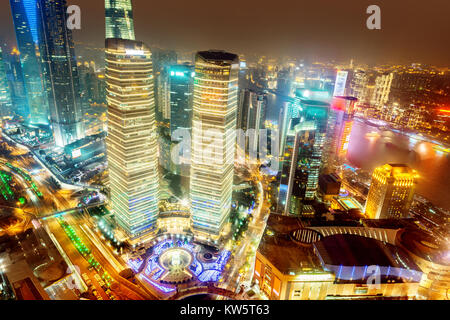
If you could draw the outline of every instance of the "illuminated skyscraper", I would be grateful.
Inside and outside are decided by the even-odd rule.
[[[265,120],[267,105],[267,97],[262,93],[255,92],[249,89],[245,89],[240,91],[240,100],[237,117],[237,128],[242,129],[244,134],[246,134],[245,145],[246,150],[256,155],[259,141],[259,134]]]
[[[413,197],[418,175],[416,171],[403,164],[386,164],[375,169],[372,175],[372,180],[365,206],[365,213],[369,218],[374,219],[399,218],[404,218],[409,216],[409,210]]]
[[[40,124],[49,125],[48,96],[45,91],[42,66],[42,62],[40,58],[40,46],[43,41],[41,31],[42,20],[40,13],[39,0],[10,0],[11,9],[13,18],[17,42],[22,68],[23,75],[30,115],[27,121],[33,124]]]
[[[110,204],[118,223],[132,240],[155,230],[158,215],[159,185],[157,143],[155,119],[154,82],[152,66],[151,53],[147,46],[141,42],[121,39],[106,39],[106,65],[108,120],[107,153],[110,184]]]
[[[11,115],[11,93],[8,82],[6,70],[6,65],[4,61],[3,53],[1,47],[0,48],[0,117],[2,117]]]
[[[212,238],[218,238],[230,213],[233,181],[236,132],[236,123],[238,87],[239,59],[237,55],[221,51],[203,51],[196,54],[195,65],[193,123],[192,137],[191,176],[190,189],[193,226],[196,231]]]
[[[382,74],[376,77],[375,80],[375,85],[373,89],[371,99],[370,101],[372,105],[379,107],[383,107],[388,101],[391,89],[391,87],[393,79],[393,73],[385,73],[387,74]]]
[[[17,116],[25,120],[29,119],[30,112],[29,111],[27,98],[25,86],[20,58],[20,54],[17,48],[13,48],[13,49],[8,57],[8,69],[7,74],[9,77],[9,84],[11,91],[12,107],[11,111],[12,115]]]
[[[333,98],[332,105],[330,109],[330,115],[328,120],[327,139],[325,145],[326,154],[325,156],[326,166],[332,167],[334,163],[337,159],[345,160],[347,155],[348,147],[350,141],[350,137],[353,126],[354,110],[354,106],[357,100],[357,98],[345,96],[338,96]],[[332,168],[331,168],[330,172],[333,172]]]
[[[131,0],[105,0],[105,10],[106,32],[106,39],[111,38],[117,38],[122,39],[135,40],[133,13],[132,4]]]
[[[56,145],[62,147],[84,137],[85,136],[82,119],[82,109],[80,85],[77,66],[75,56],[72,32],[67,26],[67,4],[66,0],[38,0],[40,9],[39,11],[42,30],[42,39],[40,43],[41,49],[41,56],[44,63],[46,86],[48,93],[49,107],[51,124]]]
[[[194,67],[191,65],[174,65],[169,68],[170,112],[170,127],[171,137],[177,129],[185,129],[191,131],[192,123],[193,94],[194,76]]]
[[[282,154],[282,171],[279,190],[278,205],[278,211],[282,211],[285,214],[298,214],[302,212],[302,206],[305,201],[309,201],[315,199],[324,152],[329,104],[321,101],[299,99],[296,103],[292,103],[295,109],[290,120],[283,145]]]

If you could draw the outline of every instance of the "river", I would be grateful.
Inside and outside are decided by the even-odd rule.
[[[416,140],[400,133],[389,131],[380,130],[376,127],[357,119],[354,123],[349,145],[348,158],[349,164],[370,172],[376,167],[388,163],[402,163],[407,164],[418,172],[420,176],[417,187],[416,192],[428,199],[436,205],[446,209],[450,209],[450,189],[449,185],[450,177],[450,154],[437,151],[433,149],[433,143]],[[279,118],[279,111],[286,102],[285,98],[269,93],[266,119],[277,123]],[[369,134],[375,131],[377,134]]]

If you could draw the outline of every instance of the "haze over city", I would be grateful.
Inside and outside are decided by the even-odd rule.
[[[256,316],[260,319],[279,319],[284,312],[303,313],[313,299],[322,303],[312,305],[315,312],[337,311],[362,316],[344,303],[326,307],[330,300],[384,303],[374,309],[383,316],[404,317],[404,309],[410,310],[414,300],[450,300],[450,81],[448,1],[322,1],[232,1],[60,0],[8,0],[0,3],[0,301],[41,300],[35,311],[47,303],[54,315],[52,300],[83,301],[119,300],[148,301],[148,308],[130,307],[139,317],[161,310],[167,320],[195,315],[218,319],[222,316]],[[386,300],[403,300],[405,307],[386,312]],[[276,308],[275,300],[291,301]],[[110,302],[109,311],[120,304]]]

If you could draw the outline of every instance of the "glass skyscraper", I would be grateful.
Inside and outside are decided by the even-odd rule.
[[[194,91],[194,104],[193,117],[190,189],[193,226],[199,237],[215,239],[219,238],[224,225],[229,215],[231,207],[234,167],[236,136],[236,127],[238,87],[239,59],[237,55],[221,51],[205,51],[196,53],[195,64]]]
[[[106,69],[108,116],[108,135],[106,139],[110,186],[110,203],[117,222],[126,233],[132,241],[148,234],[155,230],[158,215],[159,189],[157,138],[155,116],[154,83],[151,54],[150,50],[141,42],[119,39],[106,39]]]
[[[329,104],[321,101],[297,99],[291,106],[285,127],[284,139],[282,142],[282,172],[280,182],[278,205],[278,211],[288,214],[301,214],[303,205],[305,201],[314,200],[318,186],[318,182],[322,164],[327,128],[328,112]]]
[[[10,0],[11,9],[13,18],[17,42],[22,68],[23,75],[30,115],[26,122],[33,124],[40,124],[49,125],[48,97],[45,92],[41,58],[40,60],[39,46],[42,39],[40,32],[41,17],[39,13],[39,0]]]
[[[135,40],[134,25],[132,4],[131,0],[105,0],[105,8],[106,30],[106,39],[111,38],[117,38],[122,39]]]
[[[15,47],[11,53],[8,57],[8,68],[7,72],[8,80],[11,91],[12,107],[11,112],[13,116],[17,116],[27,121],[29,118],[30,113],[29,111],[27,98],[25,86],[19,52]]]
[[[11,91],[9,87],[6,70],[6,66],[3,55],[2,49],[0,46],[0,115],[1,117],[8,116],[10,115],[11,109]]]
[[[82,108],[80,86],[77,66],[75,56],[73,39],[71,30],[67,28],[67,4],[66,0],[39,0],[39,9],[41,23],[39,32],[42,36],[42,40],[40,41],[41,55],[44,65],[44,71],[49,102],[51,124],[56,145],[62,147],[84,137],[84,131],[82,119]]]
[[[169,68],[169,79],[170,101],[170,127],[171,137],[175,131],[178,129],[186,129],[190,131],[192,126],[193,91],[194,80],[194,66],[190,65],[174,65]]]

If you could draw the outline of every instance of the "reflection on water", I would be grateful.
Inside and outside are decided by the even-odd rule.
[[[423,142],[409,137],[389,131],[379,131],[379,136],[373,133],[377,128],[359,121],[355,121],[349,145],[348,158],[350,163],[363,169],[371,172],[375,167],[388,163],[406,163],[419,172],[420,176],[419,182],[417,188],[417,193],[423,195],[437,205],[447,209],[450,209],[450,197],[448,196],[450,176],[450,163],[449,154],[437,151],[433,148],[433,144],[427,142]]]

